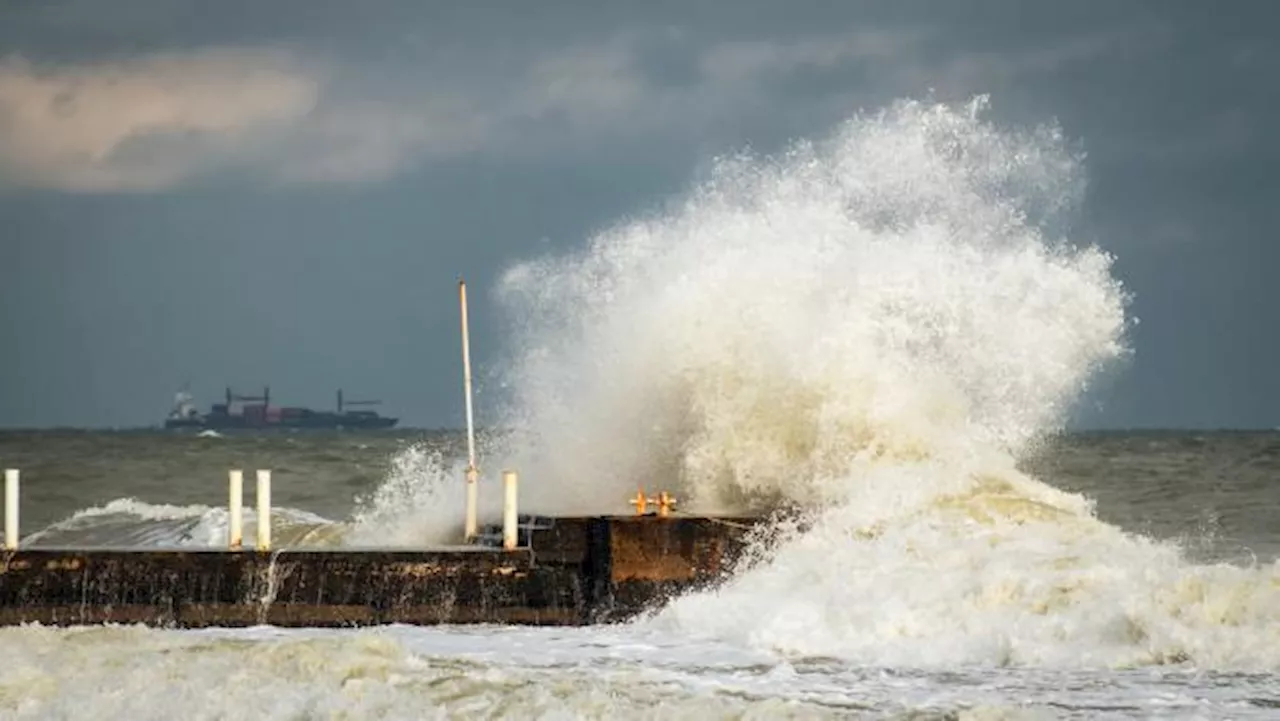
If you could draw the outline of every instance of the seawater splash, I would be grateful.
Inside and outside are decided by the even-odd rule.
[[[415,444],[395,456],[386,479],[369,497],[358,499],[347,543],[354,546],[418,546],[446,544],[461,539],[465,488],[462,482],[465,461],[447,460],[443,449],[423,444]]]
[[[520,351],[509,373],[513,423],[537,434],[537,449],[520,462],[536,477],[557,479],[561,493],[595,509],[612,507],[638,484],[677,486],[692,510],[725,511],[785,500],[819,506],[848,496],[850,475],[871,467],[909,461],[970,462],[975,455],[1014,454],[1059,422],[1095,368],[1123,352],[1124,298],[1105,254],[1093,248],[1076,249],[1047,230],[1060,226],[1083,189],[1078,163],[1055,128],[1002,132],[983,119],[986,102],[959,107],[903,102],[879,113],[854,117],[823,142],[797,144],[779,158],[736,157],[720,162],[708,180],[670,213],[618,226],[594,239],[583,253],[519,265],[506,273],[498,294],[515,316]]]
[[[372,494],[358,499],[343,544],[362,547],[379,546],[420,547],[461,543],[463,532],[466,458],[445,444],[424,441],[410,446],[394,456],[387,477]],[[501,517],[501,495],[497,484],[508,439],[504,434],[482,432],[477,435],[478,452],[486,472],[483,477],[478,510],[482,522],[489,522]]]
[[[520,351],[509,371],[513,421],[537,440],[517,464],[531,476],[556,483],[556,495],[537,499],[547,507],[614,511],[637,485],[673,489],[692,511],[756,511],[784,504],[804,512],[803,530],[780,531],[764,557],[720,590],[680,599],[647,623],[799,656],[826,656],[893,666],[1021,665],[1098,666],[1186,663],[1218,668],[1280,668],[1280,578],[1277,569],[1191,566],[1175,546],[1130,535],[1096,520],[1089,499],[1062,492],[1018,470],[1018,461],[1037,440],[1058,429],[1096,371],[1124,354],[1125,296],[1106,253],[1068,243],[1066,223],[1083,190],[1081,163],[1055,127],[1005,131],[985,119],[985,100],[961,106],[902,101],[879,113],[855,116],[822,142],[798,144],[779,157],[725,159],[679,208],[610,229],[579,254],[525,263],[507,272],[498,293],[512,313]]]

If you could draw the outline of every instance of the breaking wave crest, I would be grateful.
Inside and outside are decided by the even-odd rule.
[[[1083,188],[1078,163],[1055,128],[1002,132],[983,119],[986,102],[961,107],[904,102],[877,114],[855,117],[822,143],[798,143],[779,158],[737,157],[720,162],[709,179],[668,214],[624,224],[598,236],[581,254],[518,265],[506,274],[499,293],[516,318],[520,351],[510,372],[516,422],[537,434],[537,448],[520,466],[563,483],[584,503],[612,506],[639,483],[677,483],[692,510],[729,511],[781,499],[818,506],[846,498],[864,470],[901,463],[1012,456],[1059,423],[1096,368],[1123,353],[1124,295],[1109,273],[1111,258],[1094,248],[1078,249],[1056,235]]]
[[[1175,546],[1128,534],[1095,519],[1091,501],[1020,472],[1018,463],[1037,441],[1058,430],[1098,372],[1126,354],[1126,295],[1105,252],[1070,242],[1071,217],[1084,192],[1082,165],[1057,128],[1005,129],[988,120],[984,98],[960,106],[907,101],[850,119],[823,141],[798,143],[779,156],[725,158],[681,204],[652,216],[623,223],[597,236],[581,253],[520,264],[505,274],[497,294],[510,312],[517,351],[505,379],[514,396],[508,417],[534,440],[516,451],[518,468],[556,488],[537,503],[562,510],[625,512],[625,499],[638,485],[675,491],[688,512],[756,512],[784,506],[803,512],[802,530],[780,531],[763,559],[720,590],[681,598],[649,622],[801,656],[832,656],[890,665],[1119,665],[1189,662],[1207,666],[1280,666],[1280,577],[1275,569],[1190,565]]]
[[[157,505],[131,498],[121,498],[102,505],[82,510],[23,539],[24,546],[34,547],[97,548],[225,548],[228,542],[229,514],[225,507]],[[341,528],[325,518],[303,510],[281,507],[271,509],[273,547],[334,545],[341,540]],[[256,508],[245,505],[243,512],[243,540],[251,548],[257,533]]]

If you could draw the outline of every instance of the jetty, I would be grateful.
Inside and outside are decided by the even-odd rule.
[[[256,528],[253,548],[245,548],[243,528],[244,472],[230,468],[227,479],[228,528],[225,548],[24,548],[19,535],[19,469],[4,472],[4,537],[0,555],[0,626],[34,623],[57,626],[120,623],[187,628],[267,625],[287,627],[345,627],[387,624],[501,624],[580,625],[623,621],[680,594],[721,583],[742,555],[760,518],[688,516],[676,512],[677,499],[665,490],[651,496],[641,487],[632,499],[618,499],[621,513],[591,516],[551,517],[519,514],[519,479],[516,470],[502,470],[502,522],[481,527],[477,514],[480,474],[476,458],[465,282],[459,281],[467,438],[466,495],[462,533],[456,545],[433,548],[273,548],[271,534],[271,470],[256,471]]]
[[[474,624],[585,625],[626,620],[681,593],[718,584],[742,550],[752,519],[649,516],[543,518],[522,516],[515,548],[475,545],[419,550],[300,549],[296,550],[10,549],[0,552],[0,626],[33,623],[58,626],[121,623],[184,628],[268,625],[286,627],[347,627],[386,624]]]

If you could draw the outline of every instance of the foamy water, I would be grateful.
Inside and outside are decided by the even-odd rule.
[[[329,717],[905,717],[917,712],[979,718],[1265,718],[1280,708],[1280,569],[1270,558],[1251,565],[1194,564],[1178,546],[1099,521],[1093,502],[1019,469],[1036,442],[1058,429],[1097,373],[1125,354],[1126,298],[1105,253],[1070,242],[1085,173],[1056,128],[1002,129],[985,120],[983,102],[958,107],[906,102],[850,120],[824,139],[798,145],[776,158],[728,158],[678,205],[602,232],[578,253],[515,265],[496,289],[514,330],[504,377],[512,398],[503,419],[520,433],[484,452],[490,467],[515,466],[527,480],[521,503],[534,512],[614,512],[636,485],[673,490],[687,512],[762,510],[787,504],[807,515],[804,532],[779,528],[725,587],[686,596],[627,626],[566,631],[507,629],[395,629],[350,633],[4,629],[0,637],[26,675],[0,681],[0,707],[30,718],[69,717],[77,704],[111,710],[110,717],[159,718],[170,708],[218,719],[252,706],[264,718]],[[279,510],[285,544],[420,545],[456,535],[461,486],[455,458],[418,447],[401,453],[383,485],[339,521]],[[143,540],[217,545],[226,520],[212,507],[157,507],[120,500],[64,520],[37,541],[80,536],[114,518]]]
[[[1274,719],[1278,690],[1274,677],[1172,668],[1119,671],[1018,669],[964,667],[935,671],[855,665],[828,658],[786,659],[721,642],[689,639],[635,627],[578,629],[448,628],[390,627],[358,631],[286,631],[264,628],[230,631],[171,631],[119,627],[60,630],[33,628],[0,629],[8,671],[0,677],[0,717],[11,719],[127,718],[140,720],[261,718],[494,719],[737,719],[812,718],[1004,721],[1031,719],[1199,718]]]

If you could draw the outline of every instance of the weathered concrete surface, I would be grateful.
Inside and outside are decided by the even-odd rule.
[[[24,550],[0,553],[0,626],[32,622],[54,625],[129,623],[182,627],[270,625],[285,626],[361,626],[388,623],[426,624],[477,623],[572,625],[623,620],[680,592],[715,583],[740,550],[751,519],[665,518],[649,517],[556,518],[549,528],[527,531],[522,548],[511,552],[483,547],[413,551],[298,550],[269,553],[202,550]]]

